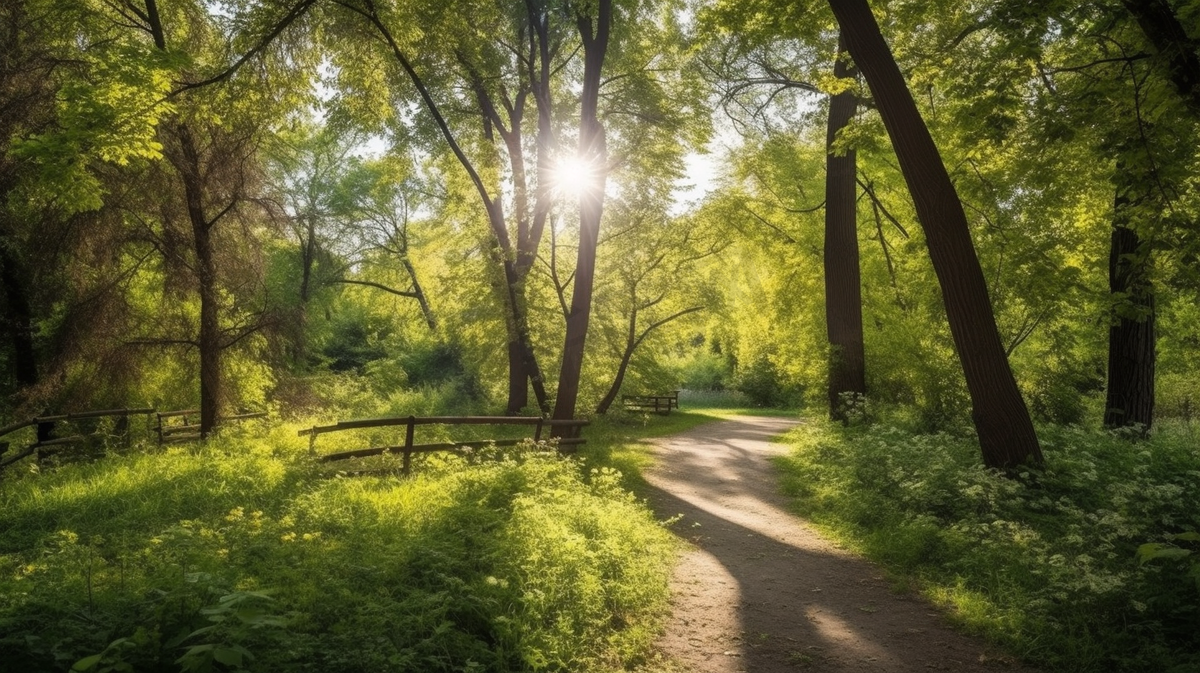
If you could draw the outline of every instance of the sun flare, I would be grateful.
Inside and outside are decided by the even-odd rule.
[[[571,155],[559,158],[553,170],[553,187],[555,191],[564,196],[577,198],[583,194],[586,190],[598,184],[598,172],[593,162],[576,155]]]

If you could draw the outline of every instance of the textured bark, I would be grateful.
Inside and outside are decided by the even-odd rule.
[[[1109,332],[1108,377],[1104,422],[1105,427],[1138,427],[1144,435],[1149,432],[1153,419],[1155,391],[1156,338],[1155,329],[1155,305],[1145,253],[1137,233],[1128,227],[1124,213],[1128,202],[1123,196],[1118,196],[1115,203],[1114,227],[1112,231],[1109,264],[1110,291],[1116,300],[1126,302],[1128,309],[1115,316]],[[1140,314],[1133,318],[1128,314]]]
[[[852,58],[866,79],[891,140],[925,234],[933,266],[939,282],[955,346],[960,358],[973,405],[973,416],[986,466],[1009,469],[1024,463],[1040,463],[1043,457],[1027,408],[1018,389],[997,330],[984,277],[975,252],[964,210],[934,143],[866,0],[829,0]]]
[[[200,156],[190,129],[183,123],[176,128],[181,150],[175,161],[175,166],[184,188],[186,208],[193,235],[193,246],[200,304],[200,322],[197,342],[200,362],[200,435],[205,439],[213,430],[219,421],[222,392],[221,367],[221,335],[218,311],[217,279],[211,230],[216,221],[206,214],[203,198],[204,188],[200,165]]]
[[[857,232],[857,210],[856,153],[852,148],[836,155],[833,146],[840,132],[849,125],[856,112],[857,99],[853,89],[831,96],[830,101],[827,134],[824,264],[827,332],[830,349],[829,356],[828,395],[831,420],[846,422],[847,411],[843,395],[848,393],[866,395],[859,251]],[[850,78],[856,76],[853,68],[841,55],[845,49],[844,40],[839,40],[839,55],[833,68],[836,78]]]
[[[578,28],[583,42],[584,56],[584,73],[580,109],[580,129],[579,154],[599,169],[596,182],[583,188],[580,198],[580,236],[571,307],[566,323],[566,334],[553,419],[572,419],[575,413],[591,305],[598,234],[603,211],[607,156],[605,130],[597,114],[602,68],[609,41],[612,15],[612,0],[598,0],[595,27],[591,17],[579,15]]]

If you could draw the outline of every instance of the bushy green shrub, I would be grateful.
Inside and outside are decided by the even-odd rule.
[[[709,351],[696,351],[691,357],[681,362],[679,366],[679,377],[685,389],[693,391],[723,391],[728,387],[731,374],[728,358],[722,354]]]
[[[427,671],[601,670],[644,655],[666,600],[673,541],[646,508],[619,487],[616,473],[601,470],[585,476],[578,461],[530,451],[434,461],[413,477],[318,478],[293,427],[275,429],[265,443],[227,437],[201,449],[132,455],[25,477],[7,477],[0,503],[0,657],[11,670],[64,671],[77,663],[80,670]]]
[[[1200,665],[1200,595],[1179,566],[1138,562],[1137,549],[1168,534],[1200,530],[1200,457],[1194,435],[1165,428],[1149,441],[1132,444],[1104,432],[1057,426],[1041,429],[1046,466],[1010,477],[982,468],[976,442],[943,434],[917,435],[884,424],[846,429],[811,422],[790,435],[797,450],[780,462],[798,510],[897,572],[916,578],[931,597],[955,608],[957,617],[1036,663],[1056,670],[1191,671]]]
[[[746,396],[753,406],[766,407],[780,407],[799,404],[804,392],[796,386],[785,383],[780,373],[768,353],[759,351],[747,362],[739,362],[734,374],[733,387]]]

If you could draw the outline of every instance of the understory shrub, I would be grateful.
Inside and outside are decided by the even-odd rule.
[[[1200,586],[1191,575],[1190,541],[1200,525],[1200,454],[1195,435],[1186,426],[1162,429],[1149,441],[1132,442],[1112,434],[1065,425],[1040,429],[1047,464],[1009,476],[982,467],[976,441],[942,434],[918,435],[885,425],[844,428],[813,422],[790,435],[796,450],[779,461],[797,510],[901,576],[914,579],[930,597],[953,608],[957,618],[1040,666],[1062,671],[1200,671]],[[1138,548],[1149,543],[1166,550],[1157,558]]]
[[[617,473],[601,468],[585,475],[580,462],[530,450],[430,461],[415,477],[319,477],[292,428],[260,443],[220,439],[203,448],[119,456],[36,475],[6,477],[0,497],[0,658],[6,671],[174,671],[585,671],[618,668],[645,654],[665,604],[674,542],[646,508],[620,487]]]

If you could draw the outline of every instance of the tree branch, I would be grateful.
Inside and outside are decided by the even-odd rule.
[[[357,285],[375,288],[395,295],[410,298],[418,298],[417,293],[409,291],[402,291],[377,283],[369,281],[354,280],[348,279],[337,279],[329,282],[340,284],[346,284]]]

